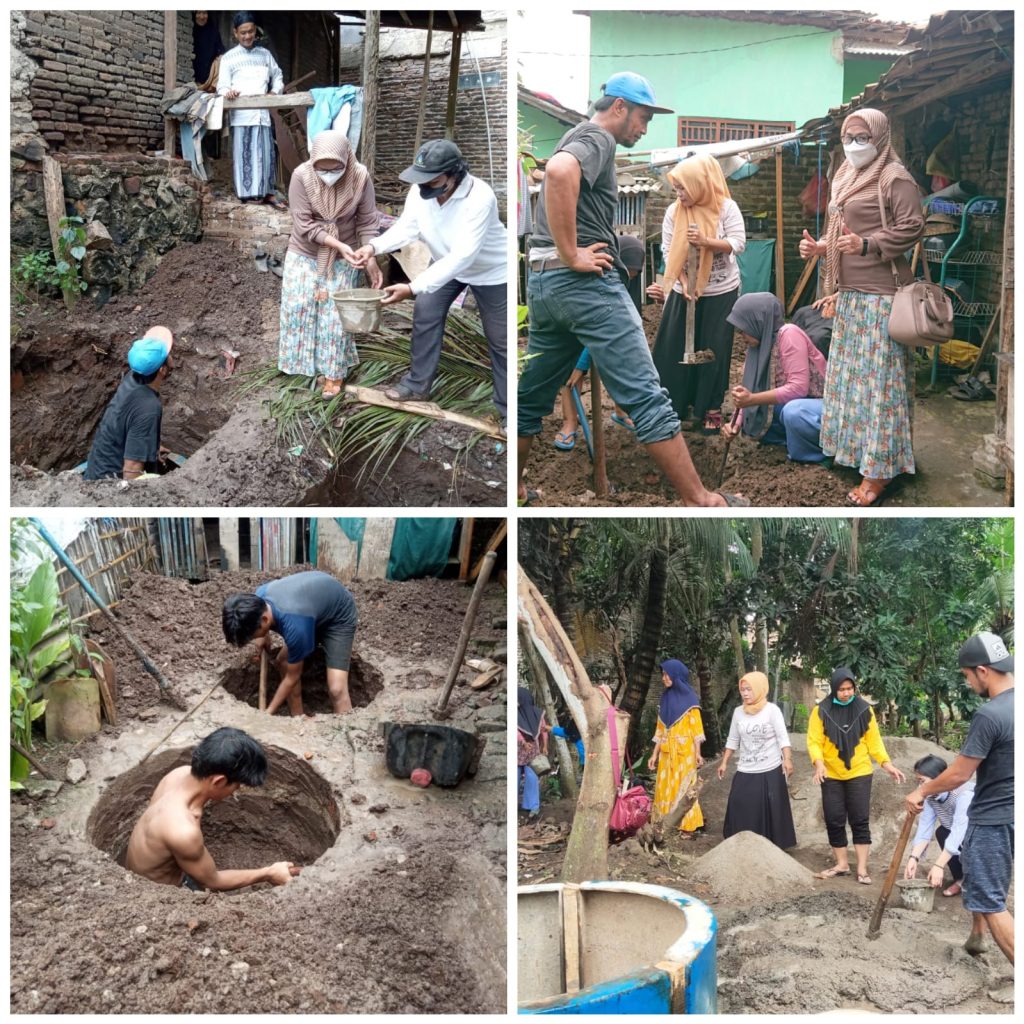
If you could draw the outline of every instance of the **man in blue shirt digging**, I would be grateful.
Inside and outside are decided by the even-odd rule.
[[[303,714],[301,684],[303,663],[320,645],[326,654],[328,688],[335,714],[343,714],[353,710],[348,685],[352,646],[358,616],[353,596],[340,582],[324,572],[308,571],[294,574],[258,587],[254,593],[234,593],[225,600],[222,615],[223,634],[229,643],[241,647],[254,640],[260,652],[268,645],[268,632],[276,632],[285,642],[275,661],[282,679],[266,710],[274,715],[286,700],[291,714],[295,718]]]

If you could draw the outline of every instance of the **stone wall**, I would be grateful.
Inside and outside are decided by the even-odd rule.
[[[88,252],[82,274],[91,285],[108,286],[112,290],[138,287],[154,272],[161,256],[181,241],[198,241],[202,234],[200,184],[193,179],[186,165],[157,158],[89,155],[64,157],[61,161],[67,214],[82,217],[86,223],[97,221],[105,227],[111,242]],[[13,167],[11,205],[11,242],[14,253],[51,249],[40,168],[28,161],[20,161]]]

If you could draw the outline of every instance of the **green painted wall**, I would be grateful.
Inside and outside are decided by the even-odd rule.
[[[845,64],[844,72],[843,99],[844,103],[861,94],[866,86],[877,82],[880,76],[893,65],[889,60],[854,60],[848,59]]]
[[[677,115],[793,121],[797,126],[843,102],[844,73],[839,32],[823,32],[809,26],[775,25],[671,14],[591,11],[590,100],[599,95],[598,88],[613,72],[631,69],[652,81],[659,104],[674,109],[676,115],[655,115],[645,138],[637,146],[643,149],[676,146]],[[610,54],[653,54],[657,56],[603,56]]]
[[[557,143],[569,128],[549,115],[535,108],[520,102],[517,106],[519,127],[533,135],[534,139],[532,153],[539,158],[545,159],[551,156]]]

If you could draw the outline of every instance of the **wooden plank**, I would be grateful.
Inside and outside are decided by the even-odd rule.
[[[170,93],[177,87],[177,59],[178,55],[177,22],[178,14],[177,10],[164,10],[164,94]],[[167,158],[171,160],[175,155],[175,141],[177,133],[177,123],[173,120],[165,118],[164,127],[164,152]]]
[[[374,178],[378,104],[379,100],[379,44],[380,10],[366,10],[365,15],[365,26],[362,73],[363,101],[363,118],[360,143],[361,161],[368,169],[370,180]]]
[[[581,986],[581,965],[580,961],[581,925],[580,891],[577,886],[565,884],[562,891],[562,920],[564,967],[564,992],[569,995],[577,993]]]
[[[42,162],[42,171],[46,212],[55,264],[60,260],[59,241],[61,228],[59,223],[66,215],[66,211],[61,168],[60,164],[48,155],[44,155]]]
[[[776,244],[775,251],[776,295],[781,303],[785,303],[786,296],[785,287],[784,243],[783,234],[784,223],[783,206],[783,178],[782,173],[783,151],[780,146],[776,151],[776,170],[775,187],[776,209]]]
[[[462,32],[457,28],[452,31],[451,53],[448,86],[445,138],[450,140],[454,139],[454,131],[457,101],[458,83],[461,50]]]
[[[604,439],[604,427],[602,411],[602,380],[596,364],[592,359],[591,364],[591,384],[590,388],[591,408],[591,432],[593,447],[593,475],[595,496],[604,497],[610,492],[606,463],[606,451]],[[692,302],[687,304],[691,313],[696,303]]]
[[[428,22],[426,46],[418,105],[417,127],[413,152],[413,158],[418,152],[422,143],[425,120],[431,58],[434,13],[431,9],[428,14]]]
[[[224,110],[244,110],[257,109],[276,110],[311,107],[316,104],[310,92],[296,92],[284,94],[268,94],[256,96],[241,96],[236,99],[224,101]]]
[[[959,72],[938,84],[915,95],[903,103],[894,104],[891,112],[902,116],[923,106],[961,91],[966,87],[977,88],[984,80],[1012,71],[1011,65],[1005,63],[1001,54],[993,50],[980,58],[963,67]]]
[[[237,571],[240,567],[239,540],[239,517],[222,517],[219,521],[219,534],[220,546],[223,553],[224,564],[221,568],[225,571]]]
[[[387,571],[396,522],[392,516],[388,518],[367,518],[365,525],[359,560],[359,579],[386,579]]]
[[[257,570],[262,567],[261,552],[261,532],[260,519],[253,517],[249,519],[250,525],[250,569]]]
[[[793,312],[798,302],[806,287],[809,280],[819,261],[819,257],[816,253],[811,259],[807,261],[787,304],[786,309],[786,315],[790,316]]]
[[[268,669],[269,659],[266,647],[262,647],[260,654],[260,666],[258,700],[258,711],[265,711],[267,704],[267,689]]]
[[[375,405],[404,411],[466,426],[492,437],[504,440],[505,436],[498,425],[493,421],[482,420],[443,409],[435,403],[414,401],[398,402],[387,398],[383,392],[361,386],[349,384],[345,386],[345,392],[366,404]]]
[[[474,519],[471,516],[463,519],[459,545],[459,580],[465,580],[469,570],[469,562],[471,549]]]
[[[502,521],[489,540],[484,552],[478,559],[469,575],[469,581],[475,580],[479,573],[487,554],[497,549],[505,538],[507,533],[507,519]]]

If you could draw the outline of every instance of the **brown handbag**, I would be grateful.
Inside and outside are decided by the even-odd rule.
[[[953,338],[953,307],[949,296],[940,285],[932,282],[927,259],[921,254],[925,280],[915,280],[905,285],[901,284],[895,261],[891,261],[896,288],[888,324],[888,332],[892,341],[911,347],[922,347],[942,344]],[[880,187],[878,197],[883,229],[888,226]]]

